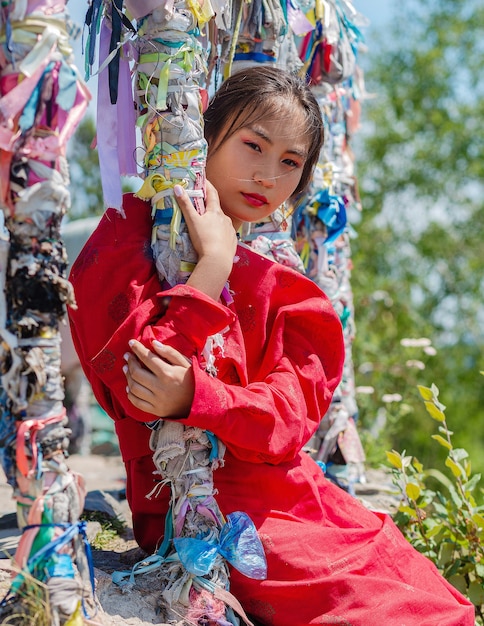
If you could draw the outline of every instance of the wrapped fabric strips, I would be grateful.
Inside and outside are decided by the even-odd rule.
[[[76,573],[75,564],[89,586],[90,576],[80,537],[85,532],[79,522],[85,493],[82,477],[70,471],[65,461],[69,438],[60,365],[60,341],[59,328],[67,305],[75,306],[72,289],[66,278],[66,253],[60,237],[60,223],[70,205],[69,180],[66,156],[67,142],[85,112],[90,95],[75,67],[69,42],[70,23],[64,2],[47,1],[3,1],[0,12],[1,33],[0,38],[0,201],[6,227],[1,242],[0,270],[2,287],[0,323],[0,439],[2,465],[17,502],[18,523],[23,532],[14,561],[21,571],[13,583],[10,594],[0,605],[1,616],[10,614],[21,600],[17,594],[28,575],[47,585],[53,625],[61,623],[80,611],[84,591]],[[62,545],[62,551],[48,549],[52,545]]]

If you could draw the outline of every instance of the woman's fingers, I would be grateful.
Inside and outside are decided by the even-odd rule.
[[[205,192],[206,202],[205,200],[207,210],[216,209],[221,210],[220,206],[220,202],[218,193],[216,189],[210,181],[206,180],[206,194]]]
[[[151,351],[138,341],[134,340],[129,342],[132,352],[125,355],[126,364],[123,369],[127,380],[127,395],[133,405],[144,411],[160,417],[185,417],[190,412],[194,391],[194,382],[191,362],[178,351],[157,341],[153,342],[153,348],[157,353]]]
[[[180,185],[174,185],[174,192],[179,206],[186,220],[191,218],[190,217],[197,213],[196,209],[185,189]],[[207,211],[212,210],[221,211],[218,193],[215,187],[206,179],[205,198],[205,206]]]
[[[194,218],[197,214],[197,211],[185,189],[180,185],[174,185],[174,195],[175,193],[177,203],[180,208],[187,223],[188,224],[192,223]]]
[[[134,389],[128,385],[126,391],[129,400],[133,405],[139,409],[148,413],[154,413],[154,407],[152,402],[150,402],[150,398],[145,400],[139,391],[139,389]]]
[[[149,399],[153,394],[151,390],[153,384],[156,380],[155,374],[148,370],[134,357],[126,353],[125,358],[127,362],[123,369],[127,379],[128,391],[142,399]]]
[[[185,356],[175,349],[160,342],[155,340],[152,344],[156,354],[147,348],[137,340],[130,340],[129,345],[133,353],[145,367],[155,374],[159,374],[163,369],[163,361],[173,365],[178,365],[184,367],[188,367],[191,363]]]
[[[174,189],[178,204],[182,212],[189,231],[191,241],[200,258],[206,254],[211,257],[220,257],[223,261],[227,255],[231,264],[236,245],[236,233],[231,220],[222,210],[217,191],[210,182],[206,181],[205,213],[201,214],[197,212],[185,190],[180,185],[175,185]]]
[[[176,365],[188,367],[190,364],[190,360],[181,353],[175,349],[156,340],[154,340],[152,344],[154,349],[158,355],[166,361],[173,365]]]

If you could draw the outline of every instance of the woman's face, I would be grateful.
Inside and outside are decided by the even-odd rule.
[[[217,189],[222,209],[232,220],[237,230],[243,222],[258,222],[272,213],[294,192],[301,178],[309,149],[310,141],[305,124],[305,116],[302,109],[299,113],[287,104],[276,120],[266,118],[252,122],[238,130],[214,148],[209,145],[206,173],[207,178]]]

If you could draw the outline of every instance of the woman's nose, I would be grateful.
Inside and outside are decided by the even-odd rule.
[[[268,170],[263,170],[265,171],[260,171],[254,174],[253,179],[258,183],[264,187],[269,188],[273,188],[276,184],[277,176]]]

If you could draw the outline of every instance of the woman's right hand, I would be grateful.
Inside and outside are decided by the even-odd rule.
[[[195,208],[188,195],[179,185],[175,186],[175,195],[186,222],[191,241],[199,257],[197,264],[187,283],[213,298],[218,299],[231,271],[237,244],[236,233],[230,218],[225,215],[221,209],[217,191],[210,182],[206,180],[206,212],[200,215]]]

